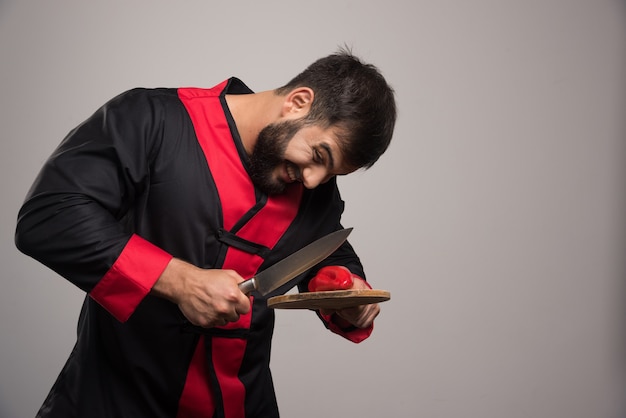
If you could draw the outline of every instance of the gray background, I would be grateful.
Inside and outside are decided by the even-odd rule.
[[[33,417],[73,345],[82,292],[13,248],[16,212],[41,165],[67,132],[112,96],[131,87],[211,86],[234,74],[259,91],[279,86],[317,58],[335,51],[339,44],[351,44],[355,53],[379,66],[397,92],[400,113],[394,143],[375,167],[340,180],[347,207],[344,224],[356,228],[350,240],[360,253],[375,287],[391,291],[371,339],[357,346],[326,332],[310,312],[279,311],[272,364],[283,417],[572,418],[624,418],[625,303],[624,292],[626,125],[626,7],[622,0],[434,0],[198,1],[5,1],[0,1],[0,105],[2,206],[0,320],[0,417]]]

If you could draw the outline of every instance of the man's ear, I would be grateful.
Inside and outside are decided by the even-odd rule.
[[[314,93],[312,89],[308,87],[298,87],[289,92],[285,97],[282,110],[283,116],[289,117],[300,118],[307,115],[314,99]]]

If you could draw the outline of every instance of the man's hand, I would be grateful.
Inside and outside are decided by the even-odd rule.
[[[335,323],[343,328],[353,325],[359,328],[368,328],[373,322],[380,312],[380,308],[378,304],[369,304],[367,305],[361,305],[354,307],[331,311],[332,310],[322,310],[321,313],[327,315],[335,313],[337,317]],[[371,289],[364,280],[358,277],[354,277],[354,282],[351,289]]]
[[[249,297],[239,290],[238,283],[244,280],[240,275],[233,270],[209,269],[202,269],[174,258],[170,262],[151,290],[157,295],[163,297],[177,304],[183,314],[191,323],[205,328],[225,325],[229,322],[234,322],[238,320],[240,315],[248,313],[251,305]]]
[[[340,290],[357,289],[369,289],[371,288],[364,280],[357,276],[352,274],[347,268],[340,266],[328,266],[321,269],[318,273],[309,283],[309,291]],[[367,328],[371,326],[374,320],[380,312],[380,308],[378,304],[371,304],[367,305],[361,305],[354,307],[337,310],[320,310],[320,314],[329,315],[335,314],[334,322],[340,327],[345,328],[351,326],[355,326],[359,328]]]

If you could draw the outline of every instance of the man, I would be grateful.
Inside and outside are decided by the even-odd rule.
[[[37,417],[148,417],[152,418],[225,417],[279,417],[269,366],[274,314],[259,294],[244,295],[237,284],[321,236],[341,228],[340,219],[343,207],[334,177],[372,166],[388,146],[393,132],[396,114],[393,92],[377,69],[343,50],[314,63],[283,87],[255,94],[234,77],[210,89],[134,89],[114,98],[68,135],[47,162],[32,187],[18,217],[16,245],[23,252],[39,260],[87,293],[79,319],[77,343]],[[357,343],[370,335],[379,308],[376,304],[318,314],[330,330]],[[354,288],[367,288],[361,263],[348,242],[306,275],[299,288],[303,291],[320,268],[348,268],[354,278]]]

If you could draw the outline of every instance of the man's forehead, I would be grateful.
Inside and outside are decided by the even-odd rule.
[[[334,174],[338,175],[342,175],[351,173],[359,169],[359,167],[354,167],[347,163],[348,160],[345,158],[344,151],[340,141],[333,137],[332,144],[326,143],[321,143],[320,147],[325,149],[328,153],[328,156],[330,160],[329,169],[333,171]]]
[[[332,141],[334,146],[333,148],[335,160],[339,163],[335,168],[343,174],[353,173],[362,167],[352,165],[348,162],[352,159],[346,154],[350,148],[349,145],[351,139],[350,135],[346,127],[335,125],[328,128],[331,133]]]

